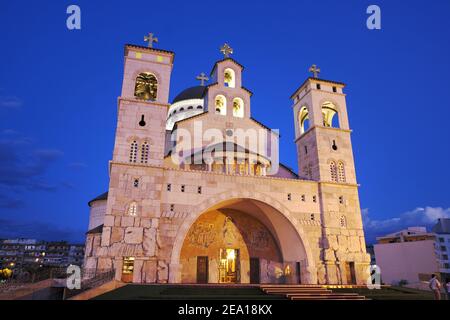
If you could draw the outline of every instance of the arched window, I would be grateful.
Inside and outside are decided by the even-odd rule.
[[[306,106],[303,106],[300,110],[298,116],[298,123],[300,130],[300,134],[302,134],[308,130],[309,128],[309,119],[308,110]]]
[[[234,98],[233,101],[233,116],[242,118],[244,115],[244,103],[242,99],[240,98]]]
[[[330,171],[331,181],[336,182],[338,181],[337,168],[336,163],[335,161],[331,161],[330,164]]]
[[[149,151],[149,145],[147,141],[143,143],[141,147],[141,163],[148,163]]]
[[[346,182],[345,169],[344,163],[341,161],[339,161],[338,166],[338,176],[339,182]]]
[[[322,106],[323,126],[328,127],[340,128],[339,127],[338,118],[337,114],[338,114],[336,106],[332,103],[327,101],[322,104]]]
[[[345,228],[347,226],[346,217],[343,215],[341,215],[339,220],[339,224],[341,228]]]
[[[190,110],[193,109],[193,106],[190,106],[186,109]]]
[[[134,96],[139,99],[155,101],[157,97],[158,83],[157,78],[153,74],[146,72],[139,74],[136,79],[135,90]]]
[[[197,105],[197,109],[203,109],[203,107],[199,105],[198,107]]]
[[[224,85],[227,87],[234,88],[235,86],[235,74],[234,70],[230,68],[226,68],[224,71]]]
[[[129,205],[127,212],[128,215],[131,216],[137,216],[137,203],[135,202],[131,202]]]
[[[180,112],[184,111],[184,108],[183,107],[179,109]]]
[[[215,99],[215,113],[217,114],[226,115],[226,98],[222,95],[218,95]]]
[[[137,161],[138,145],[136,141],[133,141],[130,146],[130,154],[129,161],[135,163]]]

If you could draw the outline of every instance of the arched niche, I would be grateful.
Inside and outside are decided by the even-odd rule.
[[[240,117],[240,118],[244,117],[244,103],[242,99],[237,97],[233,99],[233,116],[236,117]]]
[[[235,74],[234,70],[230,68],[226,68],[224,71],[224,86],[232,88],[235,88],[236,82]]]
[[[304,133],[309,129],[310,125],[309,114],[308,110],[306,106],[302,106],[299,111],[298,116],[298,124],[300,132],[300,135]]]
[[[154,101],[157,99],[158,87],[158,81],[155,75],[149,72],[142,72],[136,76],[134,96],[139,99],[146,100]]]
[[[227,102],[225,96],[221,95],[217,95],[214,100],[215,108],[215,113],[218,114],[222,115],[226,115]]]
[[[325,101],[321,106],[323,121],[323,126],[328,127],[339,128],[339,118],[337,106],[332,102],[328,101]]]

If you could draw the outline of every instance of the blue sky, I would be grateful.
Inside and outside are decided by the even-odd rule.
[[[252,115],[265,124],[281,131],[281,159],[287,165],[297,168],[290,95],[308,75],[307,68],[315,62],[321,69],[323,78],[347,83],[347,102],[355,155],[361,202],[369,242],[377,235],[410,225],[430,225],[436,217],[450,216],[450,199],[448,190],[450,149],[449,102],[448,98],[450,66],[450,2],[446,1],[298,1],[257,2],[243,1],[141,1],[125,2],[101,1],[3,1],[0,5],[1,68],[0,77],[0,238],[18,236],[83,241],[88,219],[88,200],[107,190],[108,182],[107,162],[111,158],[116,120],[117,98],[120,94],[123,66],[123,44],[128,43],[144,45],[143,35],[153,31],[159,39],[158,47],[176,52],[170,94],[172,98],[183,89],[196,84],[195,76],[202,72],[209,72],[215,61],[221,58],[218,48],[226,41],[234,48],[234,58],[245,66],[244,85],[253,91]],[[66,7],[71,4],[80,5],[82,30],[70,31],[66,28]],[[381,6],[382,30],[366,29],[366,9],[371,3]]]

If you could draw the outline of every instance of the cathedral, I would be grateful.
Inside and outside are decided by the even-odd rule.
[[[198,77],[199,85],[185,89],[169,101],[171,74],[174,63],[174,52],[153,47],[156,37],[150,34],[145,39],[149,46],[125,45],[122,90],[118,100],[117,124],[112,159],[109,163],[109,188],[107,192],[90,201],[89,230],[86,235],[85,269],[101,271],[115,269],[115,280],[134,283],[197,283],[252,284],[263,283],[286,284],[365,284],[368,278],[370,258],[366,250],[347,112],[344,83],[319,78],[320,69],[313,65],[309,70],[312,74],[291,95],[295,132],[295,141],[299,173],[280,163],[278,150],[279,132],[252,117],[251,91],[244,86],[244,66],[232,57],[233,49],[226,43],[220,50],[222,58],[214,63],[209,76],[202,72]]]

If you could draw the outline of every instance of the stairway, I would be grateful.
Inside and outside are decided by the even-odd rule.
[[[321,286],[307,285],[260,285],[261,290],[267,294],[274,295],[281,295],[286,297],[292,300],[365,300],[365,297],[354,293],[333,293],[333,291]]]

